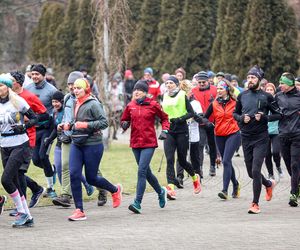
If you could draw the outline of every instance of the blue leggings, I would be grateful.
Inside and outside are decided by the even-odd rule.
[[[83,211],[82,192],[81,181],[83,164],[84,166],[86,179],[89,184],[94,186],[100,188],[107,190],[112,193],[117,192],[117,187],[112,184],[103,177],[98,176],[97,174],[99,167],[100,162],[103,154],[103,144],[91,145],[78,146],[72,143],[70,150],[69,162],[70,172],[71,188],[76,209]]]
[[[232,158],[235,152],[239,146],[241,141],[241,136],[239,132],[226,136],[216,136],[216,143],[222,158],[223,168],[223,189],[222,191],[227,193],[228,192],[228,188],[230,181],[231,180],[234,186],[238,186],[238,182],[236,179],[235,173],[234,169],[232,165]]]

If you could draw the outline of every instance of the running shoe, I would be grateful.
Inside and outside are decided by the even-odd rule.
[[[238,183],[239,184],[233,187],[232,198],[239,198],[240,197],[240,193],[241,185]]]
[[[86,188],[86,192],[88,196],[91,196],[94,192],[94,187],[93,186],[88,184]]]
[[[291,194],[290,197],[289,201],[289,205],[293,207],[297,207],[298,205],[297,196],[295,194]]]
[[[50,188],[47,188],[46,193],[46,197],[53,199],[56,197],[57,197],[57,195],[54,189]]]
[[[135,200],[134,201],[133,203],[129,205],[128,209],[134,213],[137,214],[141,214],[141,206],[139,202]]]
[[[71,207],[71,196],[67,195],[60,195],[62,196],[53,198],[52,203],[56,206],[61,206],[67,208],[67,207]]]
[[[227,200],[228,198],[228,194],[225,192],[222,191],[218,193],[219,198],[224,199],[222,200]]]
[[[158,195],[159,203],[160,208],[164,208],[166,206],[167,202],[167,189],[165,187],[161,187],[161,193]]]
[[[193,180],[194,194],[199,194],[201,191],[201,189],[200,176],[197,174],[194,175],[198,178],[194,181]]]
[[[275,180],[271,180],[270,179],[271,185],[270,187],[266,187],[266,193],[265,197],[266,201],[271,201],[272,197],[273,189],[274,189],[276,184]]]
[[[33,208],[38,204],[40,200],[46,192],[46,189],[43,187],[41,187],[39,191],[35,193],[33,193],[29,204],[29,208]]]
[[[68,217],[68,220],[71,221],[79,221],[86,220],[86,216],[84,212],[79,209],[76,209],[71,216]]]
[[[167,198],[170,200],[176,200],[176,194],[175,190],[174,190],[168,186],[166,187],[167,191]]]
[[[175,177],[174,183],[178,189],[183,189],[184,188],[183,183],[183,179],[181,177],[177,177],[176,179]]]
[[[116,208],[120,206],[122,199],[122,186],[121,184],[117,184],[117,192],[113,193],[112,196],[113,204],[113,208]]]
[[[211,166],[209,171],[209,175],[213,177],[214,176],[216,176],[216,170],[215,166]]]
[[[107,202],[107,191],[103,189],[100,189],[99,192],[98,196],[98,200],[97,205],[100,206],[104,206]]]
[[[4,209],[4,205],[7,199],[8,198],[4,195],[3,195],[1,196],[0,197],[0,215],[1,215]]]
[[[29,215],[24,213],[18,213],[18,215],[16,217],[15,222],[12,224],[13,225],[11,226],[15,228],[24,226],[24,225],[29,219]]]
[[[254,203],[252,203],[251,206],[248,211],[249,214],[259,214],[261,212],[259,207],[258,204]]]

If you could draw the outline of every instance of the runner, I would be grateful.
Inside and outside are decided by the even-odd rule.
[[[218,195],[221,199],[228,200],[228,187],[231,179],[233,186],[232,198],[238,198],[240,195],[240,185],[236,178],[234,169],[232,163],[232,158],[236,150],[240,144],[241,138],[238,125],[233,117],[233,113],[236,103],[236,97],[234,94],[234,87],[226,80],[220,80],[217,85],[217,97],[214,101],[208,108],[204,117],[209,118],[213,114],[215,118],[215,130],[216,140],[217,146],[222,158],[223,168],[223,189]]]
[[[156,147],[158,147],[155,129],[155,118],[157,115],[160,119],[162,127],[162,131],[159,139],[163,140],[166,139],[169,128],[169,123],[167,114],[163,112],[159,104],[146,96],[149,88],[146,81],[140,79],[136,84],[133,90],[133,99],[126,107],[121,118],[121,126],[125,132],[131,126],[130,144],[138,166],[138,171],[136,193],[136,197],[133,203],[128,208],[133,212],[139,214],[141,213],[141,205],[146,186],[146,180],[151,185],[158,195],[159,205],[162,209],[165,207],[167,200],[167,188],[160,186],[160,185],[157,179],[153,174],[151,170],[150,163]]]
[[[291,189],[290,194],[289,205],[293,207],[297,207],[298,203],[297,199],[299,195],[299,174],[300,140],[300,93],[295,86],[295,80],[294,76],[290,73],[284,73],[280,78],[279,82],[281,91],[276,94],[275,99],[278,104],[283,115],[282,119],[279,122],[279,133],[281,148],[281,152],[288,171],[291,177]]]
[[[112,193],[113,205],[114,208],[120,206],[122,197],[122,187],[119,183],[116,186],[112,184],[103,177],[97,175],[104,148],[102,142],[102,135],[101,130],[105,129],[108,125],[102,106],[98,100],[90,94],[91,92],[89,83],[86,79],[83,78],[75,80],[74,84],[74,93],[77,99],[74,110],[74,117],[73,126],[69,123],[64,124],[64,130],[73,130],[72,137],[72,142],[70,150],[69,162],[72,193],[76,209],[72,215],[67,218],[71,221],[85,220],[86,218],[85,214],[83,210],[82,191],[81,183],[82,169],[84,165],[87,182],[91,185],[105,189]]]
[[[242,139],[242,145],[244,153],[244,158],[249,177],[253,179],[253,201],[247,213],[256,214],[260,213],[259,200],[262,184],[266,187],[266,200],[269,201],[272,199],[272,193],[275,186],[275,180],[268,180],[262,175],[261,170],[263,162],[267,152],[269,136],[268,135],[268,121],[276,120],[280,119],[281,116],[277,110],[272,95],[261,90],[259,83],[261,79],[263,79],[264,72],[257,66],[252,67],[247,74],[248,87],[249,89],[243,92],[238,96],[236,106],[234,113],[234,117],[238,122],[241,131]],[[268,115],[271,110],[272,115]]]
[[[0,144],[2,164],[4,169],[1,178],[1,182],[5,190],[13,200],[18,212],[18,215],[12,225],[14,227],[24,227],[33,226],[34,222],[29,210],[26,199],[20,186],[18,174],[19,170],[26,158],[29,153],[30,155],[29,139],[26,133],[26,129],[33,126],[37,123],[37,117],[23,98],[20,97],[11,90],[13,83],[13,81],[10,75],[0,75],[0,134],[1,132],[0,140]],[[25,124],[24,120],[25,114],[28,120]],[[5,201],[5,196],[1,197],[1,202]],[[3,206],[2,205],[1,211],[2,213]]]
[[[180,164],[188,173],[192,177],[194,189],[194,193],[196,194],[200,193],[201,189],[200,180],[200,176],[194,172],[194,170],[190,163],[188,163],[186,159],[187,155],[187,151],[189,146],[188,126],[186,120],[190,118],[194,117],[194,111],[187,97],[185,92],[179,88],[179,80],[174,76],[170,76],[166,82],[166,86],[168,90],[168,92],[164,94],[163,99],[162,106],[164,111],[168,114],[170,123],[171,123],[169,132],[167,136],[166,140],[164,140],[164,150],[167,160],[167,178],[168,184],[167,188],[168,192],[168,199],[175,200],[176,198],[176,194],[174,185],[179,186],[181,185],[175,176],[174,164],[175,158],[175,152],[177,149],[177,158]]]

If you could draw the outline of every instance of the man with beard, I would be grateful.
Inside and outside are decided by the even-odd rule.
[[[260,85],[260,81],[263,79],[264,73],[261,68],[256,65],[251,68],[247,75],[248,87],[249,89],[243,92],[238,96],[236,106],[234,113],[234,118],[238,121],[242,137],[242,145],[244,153],[244,159],[249,177],[253,179],[253,201],[247,213],[256,214],[260,213],[260,209],[258,204],[261,191],[262,183],[266,188],[266,200],[269,201],[272,199],[272,192],[275,185],[275,180],[268,180],[262,175],[261,170],[264,159],[267,151],[269,138],[268,135],[268,121],[273,121],[281,118],[278,108],[275,104],[272,95],[261,90]],[[270,111],[272,114],[268,115]]]

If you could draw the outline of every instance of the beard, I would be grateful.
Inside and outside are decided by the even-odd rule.
[[[248,87],[250,90],[254,90],[258,89],[259,85],[259,82],[255,83],[250,82],[248,83]]]

